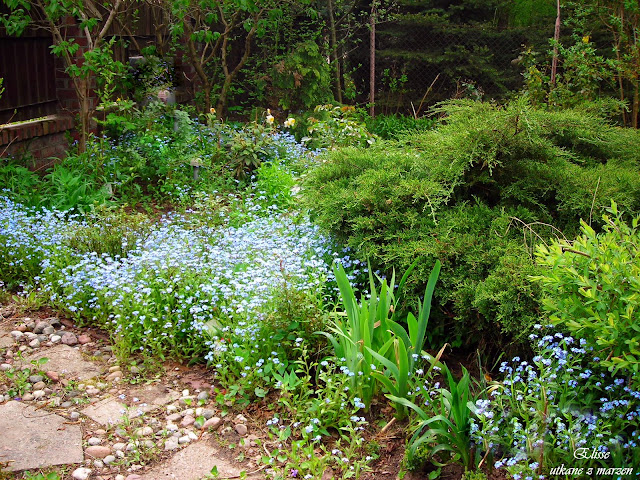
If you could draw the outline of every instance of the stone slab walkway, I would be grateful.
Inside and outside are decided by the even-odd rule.
[[[34,408],[21,402],[10,401],[0,406],[0,440],[0,462],[8,462],[8,471],[15,471],[28,470],[57,465],[79,464],[84,461],[81,427],[56,414]]]

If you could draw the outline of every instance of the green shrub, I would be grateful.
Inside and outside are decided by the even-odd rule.
[[[441,287],[436,293],[441,330],[448,339],[503,348],[513,339],[524,340],[540,314],[539,286],[531,284],[527,276],[537,274],[530,250],[531,243],[555,235],[551,225],[571,236],[579,229],[579,218],[597,218],[612,199],[629,211],[640,212],[640,178],[637,173],[640,162],[640,133],[610,126],[601,118],[576,110],[553,112],[535,109],[521,99],[503,107],[471,101],[448,102],[438,109],[447,116],[444,124],[435,130],[406,135],[395,141],[378,142],[367,149],[345,148],[329,153],[320,167],[310,172],[305,183],[305,200],[315,220],[361,254],[370,258],[376,267],[406,269],[418,257],[419,262],[407,286],[417,295],[423,289],[429,266],[438,258],[442,262]]]
[[[640,315],[638,309],[640,302],[640,238],[640,216],[634,218],[630,226],[622,219],[622,214],[614,202],[610,210],[611,216],[604,214],[604,229],[600,234],[583,221],[581,225],[582,235],[572,242],[555,242],[549,246],[539,245],[537,255],[539,262],[549,267],[543,274],[534,278],[543,285],[544,297],[543,304],[553,324],[567,330],[576,338],[585,339],[588,346],[593,347],[602,365],[616,373],[620,370],[639,384],[638,373],[640,369]]]
[[[40,197],[39,188],[41,184],[41,180],[38,175],[21,165],[2,159],[0,166],[0,185],[2,185],[2,190],[8,190],[8,194],[17,202],[27,206],[34,206],[40,204]]]
[[[372,134],[376,135],[385,140],[392,139],[396,139],[403,135],[413,132],[417,132],[429,130],[435,127],[438,119],[421,117],[416,119],[412,117],[400,115],[379,115],[375,117],[368,117],[366,120],[366,125],[368,129]]]

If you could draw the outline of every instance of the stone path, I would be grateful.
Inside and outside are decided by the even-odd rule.
[[[220,478],[239,478],[243,470],[251,480],[264,478],[256,461],[262,453],[254,441],[257,437],[250,434],[251,425],[242,415],[223,417],[211,400],[206,374],[199,378],[191,371],[166,372],[160,379],[145,379],[135,367],[129,371],[119,364],[110,346],[93,331],[81,332],[55,317],[33,318],[4,314],[0,307],[0,478],[11,478],[9,472],[21,479],[20,472],[49,468],[59,472],[62,480],[164,480],[168,479],[201,480],[215,467]],[[216,441],[217,436],[241,449],[246,460],[241,464],[230,459],[227,450]],[[125,382],[125,378],[141,380],[149,383],[135,385]]]

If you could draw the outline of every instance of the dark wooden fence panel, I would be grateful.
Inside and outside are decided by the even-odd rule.
[[[0,37],[0,77],[4,78],[4,84],[5,91],[0,100],[0,123],[23,120],[56,113],[57,100],[56,95],[55,68],[54,58],[50,51],[51,37],[30,37],[18,38]]]

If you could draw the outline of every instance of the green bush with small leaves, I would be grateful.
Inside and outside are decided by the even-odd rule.
[[[579,110],[549,111],[534,108],[523,98],[503,106],[471,101],[453,101],[440,105],[437,111],[444,117],[442,125],[433,130],[405,135],[394,141],[378,141],[367,149],[351,147],[329,152],[320,166],[309,173],[303,191],[314,220],[382,269],[407,269],[415,259],[420,259],[406,287],[418,296],[429,268],[437,258],[442,262],[441,286],[436,293],[432,334],[437,346],[442,340],[492,349],[496,354],[514,341],[522,346],[541,314],[540,287],[528,278],[542,268],[534,264],[532,246],[564,234],[572,237],[580,227],[579,218],[590,219],[598,226],[601,214],[613,198],[625,211],[640,212],[640,133],[615,127],[596,115]]]

